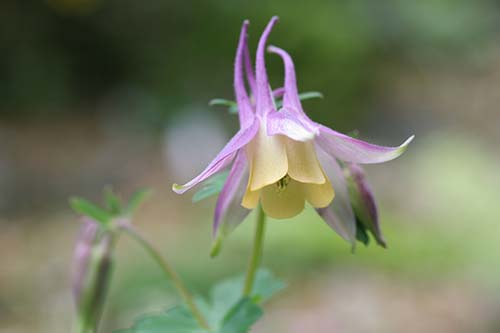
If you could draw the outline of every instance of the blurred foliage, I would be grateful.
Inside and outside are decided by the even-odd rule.
[[[285,0],[266,2],[180,0],[139,2],[128,0],[64,0],[28,1],[7,0],[0,2],[0,42],[5,46],[0,56],[0,106],[2,117],[52,117],[69,112],[110,112],[110,108],[118,108],[121,114],[136,122],[143,122],[149,128],[160,126],[183,105],[195,103],[206,104],[213,97],[220,96],[232,99],[232,64],[240,24],[245,17],[251,20],[250,39],[253,50],[266,20],[278,13],[282,22],[271,37],[271,41],[291,52],[297,64],[300,90],[321,90],[326,96],[321,105],[323,110],[335,110],[336,120],[341,126],[352,110],[363,110],[369,105],[377,74],[386,64],[411,61],[448,63],[469,54],[494,39],[498,32],[496,22],[500,17],[499,5],[496,1],[440,0],[410,1],[382,0],[292,2]],[[272,82],[278,87],[282,66],[277,57],[267,56]],[[316,115],[329,121],[332,112],[321,112]]]
[[[244,276],[223,280],[211,289],[209,300],[198,298],[197,302],[212,329],[208,332],[227,333],[245,333],[263,314],[260,305],[268,300],[275,294],[284,288],[285,284],[279,280],[269,271],[261,269],[257,272],[254,289],[250,296],[242,296],[244,281]],[[186,307],[182,306],[176,306],[164,312],[142,315],[131,328],[118,331],[122,333],[177,333],[181,332],[190,333],[205,333],[209,331],[200,326]]]

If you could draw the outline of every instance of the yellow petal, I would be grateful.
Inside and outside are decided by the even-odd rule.
[[[292,178],[303,183],[324,184],[326,180],[317,158],[314,146],[312,141],[301,142],[287,139],[286,144],[286,150],[288,161],[288,175]]]
[[[261,191],[261,201],[264,212],[271,217],[278,219],[290,218],[299,214],[304,208],[305,201],[304,198],[304,194],[302,191],[302,185],[292,179],[290,179],[286,187],[280,189],[276,183],[265,187]]]
[[[251,191],[247,186],[247,188],[241,203],[242,206],[248,209],[253,209],[257,207],[260,198],[260,194],[261,190],[253,191]]]
[[[304,194],[305,198],[313,207],[318,208],[322,208],[328,206],[333,200],[335,195],[334,190],[328,178],[325,176],[326,182],[323,184],[302,184]]]
[[[253,191],[260,189],[268,185],[275,183],[286,175],[288,166],[285,144],[286,137],[280,135],[268,136],[264,127],[262,125],[257,135],[251,142],[248,147],[248,153],[251,166],[250,178],[249,180],[250,190]]]

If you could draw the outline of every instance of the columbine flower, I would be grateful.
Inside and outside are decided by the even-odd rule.
[[[264,57],[268,36],[279,18],[273,17],[263,32],[258,45],[256,57],[255,80],[248,53],[247,38],[246,34],[248,22],[244,22],[241,32],[235,61],[234,84],[236,99],[239,111],[240,129],[204,171],[188,183],[181,186],[174,184],[173,190],[181,194],[218,172],[232,165],[229,175],[216,204],[214,223],[215,233],[223,220],[225,226],[233,227],[242,221],[246,213],[260,204],[267,215],[280,219],[293,217],[303,210],[306,202],[315,207],[324,220],[344,238],[352,242],[355,242],[356,224],[344,176],[337,160],[355,163],[379,163],[391,160],[402,154],[413,137],[410,138],[399,147],[384,147],[371,144],[345,135],[310,120],[302,109],[297,89],[294,66],[290,56],[283,50],[272,46],[267,49],[271,52],[277,54],[284,60],[285,72],[284,87],[274,93],[283,95],[283,106],[277,111],[267,76]],[[243,65],[246,69],[247,78],[253,97],[251,101],[245,88],[243,74]]]

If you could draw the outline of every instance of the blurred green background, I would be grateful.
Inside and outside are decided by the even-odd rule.
[[[264,264],[289,283],[289,288],[267,306],[268,312],[253,332],[500,332],[500,204],[500,114],[498,107],[500,100],[500,2],[491,0],[461,0],[251,1],[3,0],[0,5],[0,180],[0,332],[68,332],[73,314],[70,286],[71,256],[79,222],[66,203],[69,196],[80,195],[99,201],[103,187],[110,184],[126,198],[137,187],[150,186],[156,192],[139,213],[135,223],[173,262],[194,290],[204,295],[216,279],[237,274],[244,269],[251,244],[252,216],[229,238],[219,258],[209,259],[213,199],[193,205],[189,195],[177,196],[169,190],[173,181],[184,182],[201,170],[237,129],[237,119],[216,108],[209,108],[207,102],[213,97],[232,98],[232,66],[240,25],[244,19],[250,19],[250,47],[254,53],[259,35],[270,16],[279,15],[281,19],[269,41],[289,51],[295,60],[300,91],[317,90],[326,98],[303,102],[311,118],[345,133],[358,129],[361,138],[378,144],[397,145],[413,133],[416,137],[406,154],[394,162],[366,167],[381,208],[381,218],[390,249],[361,246],[356,254],[309,209],[293,220],[269,222]],[[175,296],[152,261],[135,244],[124,238],[119,245],[113,284],[101,332],[129,325],[142,312],[159,310],[175,302]],[[280,87],[283,73],[279,58],[269,54],[266,59],[272,86]]]

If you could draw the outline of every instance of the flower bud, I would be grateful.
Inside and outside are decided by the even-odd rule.
[[[101,316],[107,292],[110,277],[112,262],[111,257],[114,236],[112,232],[99,230],[99,225],[89,218],[84,218],[75,249],[74,256],[74,266],[72,286],[76,309],[78,326],[77,331],[80,333],[88,333],[95,332]]]
[[[349,190],[349,195],[352,207],[355,214],[359,230],[361,228],[368,230],[372,234],[379,245],[386,248],[386,243],[380,230],[377,207],[372,190],[366,179],[364,170],[360,165],[353,163],[346,163],[344,171],[346,175],[347,182]]]

